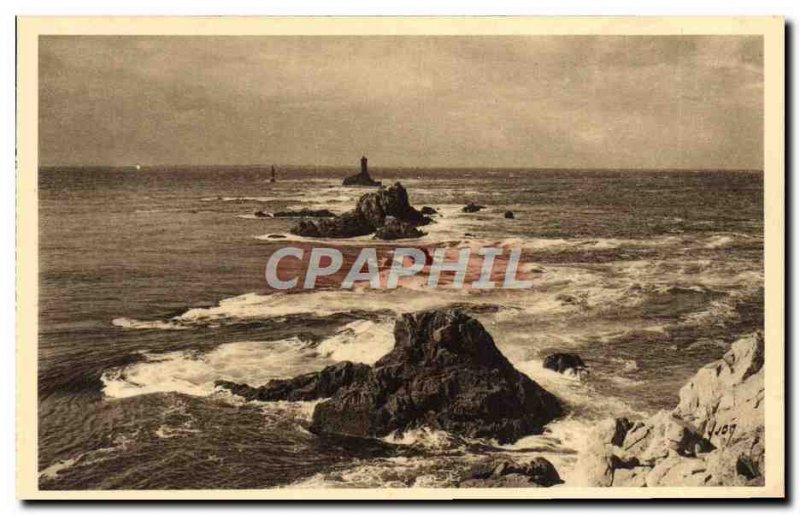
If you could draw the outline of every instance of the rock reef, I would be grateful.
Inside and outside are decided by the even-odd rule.
[[[590,446],[578,466],[585,472],[587,482],[592,486],[760,486],[764,484],[764,345],[763,334],[759,332],[735,341],[724,357],[705,366],[679,391],[679,404],[671,411],[663,411],[645,420],[635,421],[624,419],[609,420],[600,426],[590,438]]]
[[[512,442],[526,435],[540,433],[545,424],[562,414],[564,410],[557,398],[513,367],[496,346],[492,338],[479,322],[458,310],[434,310],[402,315],[396,322],[394,330],[395,344],[393,349],[371,367],[344,362],[316,373],[303,375],[289,380],[273,381],[259,388],[219,381],[218,385],[246,398],[264,400],[307,400],[330,397],[315,407],[310,430],[315,433],[367,437],[380,437],[421,427],[444,430],[457,435],[479,438],[494,438],[503,443]]]
[[[379,190],[362,195],[357,202],[355,209],[336,217],[315,221],[305,220],[300,222],[289,231],[293,234],[309,237],[346,238],[368,235],[384,227],[388,219],[403,223],[414,228],[430,223],[431,219],[427,217],[410,205],[406,189],[399,182],[387,188],[381,187]],[[396,227],[394,231],[400,230],[400,234],[410,234],[409,229],[402,227]],[[392,228],[388,228],[385,234],[392,236]]]

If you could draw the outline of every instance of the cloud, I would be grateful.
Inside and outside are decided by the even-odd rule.
[[[762,164],[763,43],[760,37],[680,36],[345,37],[155,37],[55,36],[40,38],[40,144],[42,164],[248,164],[252,163],[351,164],[365,152],[377,166],[471,166],[673,168],[760,168]]]

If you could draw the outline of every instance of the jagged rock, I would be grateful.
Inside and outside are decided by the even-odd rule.
[[[384,225],[386,218],[390,216],[401,221],[417,226],[428,224],[431,220],[411,206],[409,200],[407,190],[398,182],[388,188],[381,188],[375,192],[368,193],[360,197],[356,206],[356,212],[376,227]]]
[[[384,225],[378,229],[374,237],[378,239],[387,240],[405,239],[422,237],[426,234],[415,227],[414,225],[392,218],[393,219],[388,219]]]
[[[301,375],[291,379],[278,379],[269,381],[266,385],[257,387],[221,380],[215,382],[215,386],[228,390],[232,393],[248,400],[269,401],[285,400],[290,401],[307,401],[331,396],[342,387],[347,386],[358,380],[364,380],[371,372],[369,365],[341,362],[334,365],[329,366],[318,372]]]
[[[420,212],[424,215],[433,215],[438,214],[438,212],[435,208],[427,206],[422,206],[424,207],[420,208]]]
[[[600,424],[589,439],[590,443],[576,467],[584,471],[587,484],[594,486],[755,486],[764,484],[764,431],[763,334],[759,332],[734,342],[723,358],[703,367],[680,391],[680,402],[673,411],[662,411],[646,420],[633,422],[621,419]]]
[[[273,213],[273,217],[281,218],[286,217],[314,217],[318,218],[331,217],[335,217],[336,214],[326,209],[313,210],[313,209],[304,208],[302,209],[293,211],[289,210],[285,211],[280,211]]]
[[[472,213],[480,211],[480,210],[485,208],[487,206],[479,205],[471,202],[464,207],[463,206],[462,211],[466,213]]]
[[[495,438],[501,442],[511,442],[524,435],[541,432],[543,425],[564,412],[557,398],[516,370],[500,352],[481,324],[458,310],[444,311],[430,311],[404,315],[395,323],[395,348],[375,364],[370,377],[340,390],[330,399],[315,406],[311,428],[313,432],[369,437],[384,436],[392,432],[426,426],[469,437]]]
[[[572,371],[572,373],[578,374],[587,370],[586,366],[582,359],[577,354],[571,353],[553,353],[545,357],[543,361],[543,367],[561,373],[567,373],[568,371]]]
[[[504,213],[504,218],[509,219],[514,219],[515,217],[514,213],[511,211],[509,210]]]
[[[535,486],[548,487],[563,483],[555,467],[546,459],[542,457],[536,457],[526,464],[522,464],[509,460],[492,460],[473,466],[466,474],[464,479],[459,483],[459,487],[531,487]]]
[[[293,227],[290,232],[297,235],[309,237],[344,238],[366,235],[374,232],[385,224],[388,216],[415,227],[429,223],[430,219],[422,214],[410,205],[406,189],[399,182],[388,188],[381,188],[375,192],[368,193],[360,197],[354,210],[334,218],[315,221],[303,220]]]

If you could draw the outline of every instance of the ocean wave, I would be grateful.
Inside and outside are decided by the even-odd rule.
[[[221,344],[209,351],[186,350],[161,353],[141,352],[141,361],[105,371],[101,377],[104,395],[119,398],[162,392],[177,392],[195,396],[208,396],[216,393],[215,380],[225,380],[257,386],[265,384],[272,379],[285,378],[317,370],[337,361],[349,361],[372,364],[391,350],[394,344],[393,324],[361,320],[347,324],[332,336],[316,344],[294,338],[272,341],[244,341]]]

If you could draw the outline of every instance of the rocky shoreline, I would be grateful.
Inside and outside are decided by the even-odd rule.
[[[511,443],[522,437],[543,432],[548,423],[566,414],[562,402],[532,379],[516,370],[497,348],[491,336],[479,322],[456,309],[423,311],[400,316],[394,325],[395,348],[371,366],[344,361],[312,373],[255,386],[218,381],[216,385],[246,399],[264,401],[295,401],[322,400],[314,409],[310,430],[314,433],[367,438],[379,438],[421,428],[444,431],[464,437],[494,439],[501,443]],[[574,466],[587,486],[748,486],[764,484],[763,335],[759,332],[734,342],[724,357],[703,367],[680,391],[680,403],[671,411],[663,411],[643,420],[609,419],[596,425]],[[558,472],[548,460],[538,455],[526,464],[502,457],[485,459],[463,474],[459,487],[547,487],[563,483]],[[557,353],[546,357],[543,366],[565,374],[587,369],[578,355]]]
[[[662,411],[645,420],[632,421],[624,418],[608,420],[590,436],[588,448],[577,465],[585,474],[585,481],[592,486],[634,486],[639,487],[678,486],[764,486],[764,335],[759,332],[735,341],[724,357],[703,367],[680,391],[680,401],[672,411]]]

